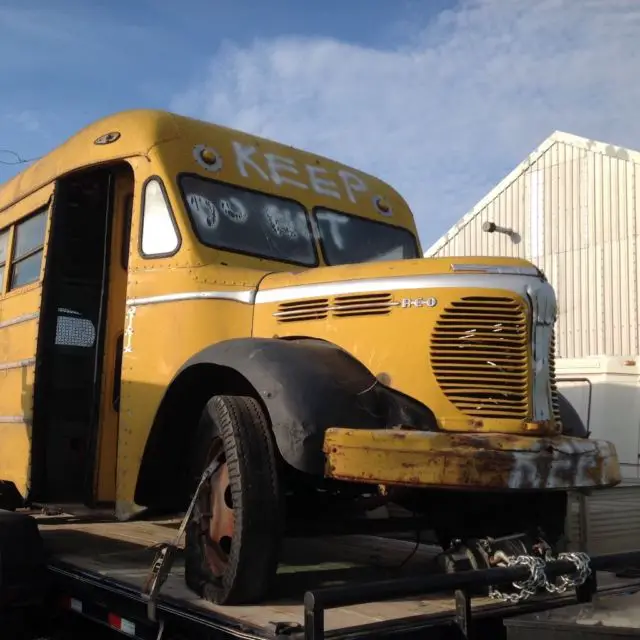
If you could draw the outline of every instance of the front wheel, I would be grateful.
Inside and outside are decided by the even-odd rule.
[[[207,404],[202,414],[192,462],[193,478],[198,483],[201,473],[215,459],[221,464],[203,487],[186,531],[185,578],[188,587],[202,597],[217,604],[241,604],[256,603],[265,597],[276,573],[284,522],[283,502],[278,472],[278,460],[272,434],[261,406],[251,397],[215,396]]]

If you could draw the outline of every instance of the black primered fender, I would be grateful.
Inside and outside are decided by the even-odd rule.
[[[258,393],[269,414],[276,442],[285,461],[298,470],[322,475],[324,467],[323,443],[325,430],[332,426],[355,428],[384,428],[402,424],[421,429],[437,429],[434,417],[428,408],[409,397],[381,384],[364,365],[341,348],[325,341],[310,339],[283,340],[279,339],[243,338],[221,342],[203,350],[191,358],[182,369],[205,363],[210,363],[234,369],[248,380]]]
[[[564,435],[582,438],[589,438],[589,433],[579,414],[573,405],[564,394],[558,391],[558,402],[563,428],[562,433]]]

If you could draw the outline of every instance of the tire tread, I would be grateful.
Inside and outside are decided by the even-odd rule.
[[[219,436],[223,442],[228,468],[236,521],[228,568],[221,581],[216,580],[202,559],[202,537],[196,533],[197,525],[188,527],[185,572],[186,585],[203,597],[218,604],[246,604],[260,601],[267,593],[277,569],[284,517],[276,448],[269,424],[257,399],[244,396],[214,396],[207,404],[202,416],[200,437],[196,439],[195,459],[202,458],[202,447],[208,447],[213,437]],[[204,467],[199,460],[194,475],[198,477]]]

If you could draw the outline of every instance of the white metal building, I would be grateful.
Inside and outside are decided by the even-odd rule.
[[[425,256],[486,255],[515,256],[529,259],[542,269],[556,289],[559,311],[557,330],[558,357],[579,358],[596,355],[621,356],[640,354],[640,269],[638,257],[638,236],[640,232],[640,152],[630,150],[556,131],[425,253]],[[493,222],[498,228],[492,232],[482,228]]]
[[[543,270],[556,290],[558,306],[556,374],[560,388],[574,405],[596,438],[604,438],[615,443],[626,480],[640,481],[640,270],[638,245],[640,230],[640,153],[557,131],[504,179],[447,233],[426,252],[424,256],[489,255],[521,257],[532,261]],[[613,514],[606,510],[598,525],[594,524],[594,531],[604,531],[613,521]],[[634,498],[639,504],[634,532],[640,531],[640,499]]]

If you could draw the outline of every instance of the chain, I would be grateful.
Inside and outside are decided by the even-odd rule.
[[[556,560],[561,561],[565,560],[574,563],[576,567],[576,571],[572,574],[558,576],[559,584],[553,584],[545,579],[545,588],[550,593],[557,594],[561,594],[570,588],[574,588],[583,584],[589,577],[591,573],[590,562],[589,556],[583,552],[568,552],[559,554]]]
[[[523,581],[511,583],[517,591],[512,593],[501,592],[493,587],[489,588],[489,597],[493,599],[500,600],[514,604],[529,598],[533,596],[546,580],[544,572],[544,563],[542,559],[534,556],[524,555],[506,557],[506,561],[507,567],[522,566],[528,567],[531,575]]]
[[[582,585],[587,579],[591,573],[589,556],[582,552],[569,552],[560,554],[554,559],[549,553],[545,554],[544,560],[540,557],[525,555],[503,557],[506,562],[507,567],[524,566],[529,567],[530,577],[520,582],[514,581],[512,584],[516,591],[512,593],[504,593],[490,586],[489,593],[490,598],[514,604],[518,603],[535,595],[538,590],[543,589],[552,594],[562,594],[568,589]],[[546,561],[569,561],[576,565],[576,570],[573,574],[558,576],[559,584],[553,584],[547,579],[544,569]]]

